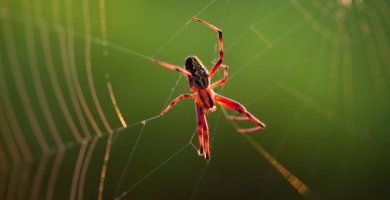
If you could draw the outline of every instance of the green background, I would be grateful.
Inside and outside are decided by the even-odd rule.
[[[222,29],[224,34],[225,64],[229,66],[229,80],[224,88],[217,88],[216,92],[240,102],[252,113],[267,124],[267,130],[249,134],[253,139],[270,153],[281,164],[308,186],[314,194],[307,197],[317,199],[386,199],[390,194],[389,130],[390,110],[389,98],[390,56],[390,9],[388,1],[319,1],[292,0],[288,1],[236,1],[232,0],[200,1],[106,1],[103,9],[99,1],[3,1],[1,3],[0,61],[1,77],[0,121],[1,125],[0,146],[2,169],[0,197],[5,199],[15,194],[26,198],[32,196],[41,199],[46,197],[55,159],[63,156],[53,189],[55,199],[69,199],[77,166],[77,157],[85,155],[86,149],[91,149],[92,159],[86,169],[85,186],[83,190],[83,199],[96,199],[106,145],[109,135],[95,106],[87,77],[92,77],[99,103],[112,129],[121,127],[108,93],[106,75],[109,74],[116,100],[126,122],[131,125],[126,129],[115,132],[105,182],[104,199],[112,199],[127,190],[131,190],[122,199],[300,199],[305,198],[259,153],[234,128],[219,109],[207,116],[211,135],[211,159],[208,164],[188,143],[197,125],[193,101],[184,100],[162,118],[149,119],[160,113],[167,101],[189,90],[187,81],[178,74],[151,63],[146,57],[154,57],[181,66],[187,55],[197,55],[208,68],[217,57],[217,40],[216,33],[197,22],[188,21],[194,15]],[[79,110],[92,138],[98,135],[96,147],[90,147],[95,140],[87,138],[85,144],[79,145],[66,121],[48,69],[47,57],[51,58],[65,104],[82,137],[87,137],[76,111]],[[45,99],[63,144],[70,144],[62,151],[55,142],[39,96],[39,85],[34,72],[38,73]],[[10,147],[9,142],[17,141],[18,128],[33,157],[32,162],[24,161],[21,145]],[[100,131],[95,131],[85,111],[72,104],[72,92],[76,97],[76,105],[81,103],[79,89]],[[38,126],[52,152],[50,156],[40,147],[34,127]],[[27,170],[28,178],[26,182],[15,177]],[[49,41],[51,57],[44,50],[43,41]],[[91,43],[91,58],[86,57],[85,47]],[[91,60],[92,74],[88,71],[85,63]],[[35,180],[40,168],[42,173],[42,181]],[[27,185],[23,190],[11,180]],[[218,80],[223,74],[221,69],[213,80]],[[251,127],[250,123],[241,122],[240,127]],[[86,16],[89,17],[90,32],[87,29]],[[75,66],[71,66],[73,54]],[[46,29],[48,36],[42,36]],[[144,126],[142,120],[148,120]],[[125,171],[130,156],[130,163]]]

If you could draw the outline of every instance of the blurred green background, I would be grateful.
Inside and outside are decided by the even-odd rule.
[[[100,181],[104,184],[103,199],[247,199],[386,199],[390,194],[389,128],[390,112],[389,96],[390,58],[390,9],[388,1],[341,0],[323,1],[319,0],[257,1],[216,0],[184,1],[175,0],[159,1],[88,1],[2,0],[1,4],[0,43],[0,153],[1,168],[0,199],[98,199]],[[189,55],[197,55],[208,68],[217,57],[217,34],[199,23],[189,21],[194,15],[222,29],[224,34],[225,62],[230,68],[229,80],[225,87],[217,88],[216,92],[240,102],[252,113],[267,124],[267,130],[250,134],[257,144],[262,146],[282,165],[302,181],[315,195],[302,195],[246,140],[238,134],[219,109],[207,116],[211,134],[211,159],[209,163],[199,156],[189,142],[196,127],[196,120],[193,100],[184,100],[163,117],[150,119],[160,113],[167,101],[189,90],[187,81],[178,74],[149,62],[148,56],[182,66],[184,59]],[[117,103],[129,127],[122,130],[107,88],[107,74],[110,78]],[[101,180],[104,156],[109,149],[105,181]],[[243,127],[253,126],[248,123],[238,123]],[[222,69],[214,80],[222,77]],[[105,145],[112,140],[112,146]]]

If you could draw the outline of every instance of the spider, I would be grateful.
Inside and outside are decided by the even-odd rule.
[[[210,112],[214,112],[217,104],[246,116],[228,116],[228,119],[242,121],[249,120],[255,123],[258,126],[251,128],[241,129],[237,129],[238,132],[245,133],[261,130],[265,128],[265,124],[259,120],[249,112],[247,110],[242,104],[218,94],[213,91],[214,88],[224,85],[228,79],[228,68],[226,65],[222,64],[224,56],[223,48],[222,31],[214,25],[192,16],[192,19],[203,24],[217,32],[219,41],[219,58],[214,64],[210,72],[206,69],[204,65],[198,57],[194,55],[189,56],[186,58],[184,63],[185,69],[176,65],[154,59],[151,59],[151,61],[161,66],[181,73],[186,76],[189,83],[190,90],[194,93],[186,93],[179,96],[172,101],[160,114],[160,116],[165,114],[181,100],[188,98],[191,98],[195,100],[197,123],[198,138],[199,144],[198,154],[208,160],[210,159],[209,131],[206,116]],[[210,81],[213,76],[221,66],[224,70],[224,77],[220,80],[211,84]]]

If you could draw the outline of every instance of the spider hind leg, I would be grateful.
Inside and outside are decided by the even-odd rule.
[[[237,129],[238,132],[243,133],[247,133],[261,130],[265,128],[266,126],[264,123],[259,120],[249,112],[246,109],[243,105],[233,100],[227,98],[220,95],[216,95],[215,98],[217,103],[224,107],[244,115],[246,116],[227,116],[228,119],[233,120],[240,121],[244,121],[248,120],[253,122],[259,126],[243,129]]]
[[[198,135],[199,143],[199,148],[198,153],[200,156],[204,156],[205,159],[208,160],[210,159],[209,142],[209,134],[208,125],[206,119],[205,113],[202,106],[196,104],[197,124]]]

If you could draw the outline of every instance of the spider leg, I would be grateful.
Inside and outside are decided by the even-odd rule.
[[[221,67],[225,68],[224,69],[224,75],[223,79],[220,80],[212,84],[211,87],[211,88],[215,89],[214,88],[224,85],[227,82],[228,78],[228,66],[222,64]]]
[[[242,129],[238,129],[237,131],[241,133],[247,133],[256,131],[264,129],[266,126],[264,123],[259,120],[249,112],[246,109],[243,105],[233,100],[227,98],[220,95],[216,95],[215,98],[216,102],[222,106],[234,111],[246,115],[242,117],[236,116],[228,116],[228,119],[241,121],[248,120],[249,120],[253,122],[259,126],[257,126],[252,128]]]
[[[176,65],[171,64],[166,62],[157,60],[152,58],[151,61],[152,62],[157,64],[161,66],[171,70],[180,72],[181,73],[185,76],[187,77],[191,77],[192,76],[190,72],[189,72],[185,69]]]
[[[204,156],[206,160],[209,160],[210,158],[209,143],[209,133],[208,126],[206,118],[205,113],[202,106],[196,104],[197,124],[198,133],[199,143],[200,148],[199,149],[199,154],[200,156]]]
[[[219,41],[219,56],[218,60],[213,67],[210,72],[209,75],[210,79],[213,76],[222,63],[224,56],[223,47],[222,30],[221,30],[215,26],[198,18],[194,17],[191,18],[194,20],[200,22],[205,25],[217,32]]]
[[[209,145],[210,147],[209,142],[209,133],[208,124],[206,118],[207,117],[204,117],[205,121],[204,119],[203,130],[203,136],[205,148],[205,154],[204,156],[206,160],[210,160],[210,152]]]
[[[197,125],[198,136],[199,146],[198,154],[201,156],[205,155],[204,154],[204,148],[203,131],[203,122],[204,114],[201,110],[198,105],[196,105]]]
[[[185,93],[187,94],[183,94],[179,96],[170,102],[166,108],[160,113],[160,117],[161,116],[165,114],[173,107],[181,100],[187,98],[195,98],[195,94],[191,94]]]

